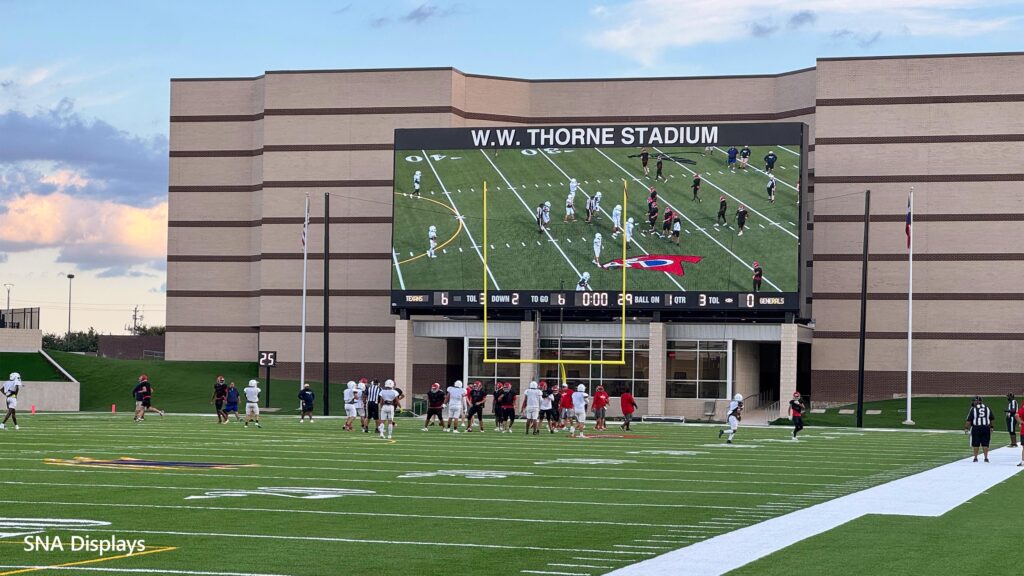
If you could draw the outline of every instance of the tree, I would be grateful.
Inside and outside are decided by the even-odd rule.
[[[43,347],[49,349],[74,352],[96,352],[98,349],[98,343],[99,333],[91,326],[87,332],[71,332],[70,335],[66,334],[59,334],[48,333],[43,335]]]

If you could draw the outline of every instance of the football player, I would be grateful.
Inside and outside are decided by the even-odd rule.
[[[613,239],[617,238],[618,234],[622,232],[622,225],[621,221],[622,215],[622,206],[617,204],[614,208],[612,214],[613,226],[612,237]]]
[[[600,268],[602,267],[600,260],[601,251],[602,245],[602,236],[599,232],[595,234],[593,241],[594,258],[593,262]]]
[[[699,193],[702,182],[700,173],[696,173],[693,178],[691,187],[693,193],[693,197],[692,201],[703,202],[699,195]]]
[[[384,385],[384,390],[380,392],[379,398],[380,408],[380,417],[383,424],[380,428],[380,437],[390,439],[392,435],[394,427],[395,410],[397,405],[399,393],[395,389],[395,384],[393,380],[387,379]],[[387,433],[385,437],[385,429]]]
[[[303,384],[303,387],[298,394],[301,405],[300,423],[303,423],[304,418],[308,417],[310,423],[314,422],[313,414],[314,406],[315,394],[310,388],[309,382]]]
[[[773,174],[775,164],[777,160],[777,157],[774,152],[770,150],[768,154],[764,157],[765,167],[765,172],[769,174]]]
[[[728,436],[726,443],[731,445],[734,436],[737,431],[743,408],[743,396],[737,392],[730,403],[727,414],[728,424]],[[720,439],[727,431],[720,429],[718,435]]]
[[[548,384],[544,381],[539,382],[539,388],[541,392],[540,411],[540,419],[546,420],[549,433],[554,434],[554,425],[557,420],[557,416],[556,411],[553,407],[554,394],[548,388]]]
[[[723,194],[720,198],[720,202],[716,224],[721,221],[723,225],[727,224],[726,211],[727,213],[727,203],[726,198]]]
[[[661,236],[667,240],[669,239],[671,231],[674,213],[670,207],[666,206],[663,212],[663,219],[662,232]]]
[[[550,201],[546,201],[543,206],[542,210],[541,219],[541,225],[544,230],[550,230],[550,222],[551,214],[550,216],[551,205]]]
[[[430,258],[436,258],[435,250],[437,243],[437,239],[436,226],[432,225],[428,227],[428,234],[429,248],[426,255]]]
[[[675,217],[673,221],[672,228],[672,241],[678,245],[680,243],[681,221],[679,217]]]
[[[469,391],[469,407],[467,415],[467,432],[472,432],[473,417],[477,418],[479,432],[483,433],[483,411],[486,401],[487,393],[483,388],[482,382],[478,380],[472,384],[472,388]]]
[[[634,220],[631,216],[626,222],[625,235],[625,240],[627,249],[631,248],[631,244],[633,240]]]
[[[797,434],[804,428],[803,424],[802,415],[804,411],[804,405],[799,391],[795,391],[793,394],[793,398],[789,404],[789,414],[794,427],[792,434],[793,441],[797,441]]]
[[[745,169],[748,167],[749,160],[751,153],[749,146],[745,145],[740,151],[740,168]]]
[[[251,379],[248,383],[247,387],[243,389],[243,393],[246,399],[246,418],[244,424],[245,428],[249,426],[250,421],[254,421],[255,427],[261,428],[259,417],[259,394],[261,390],[258,386],[259,381],[255,379]]]
[[[590,276],[589,272],[583,272],[581,277],[576,286],[576,291],[586,291],[590,290],[589,282]]]
[[[761,287],[763,275],[763,270],[758,261],[754,261],[752,268],[753,273],[752,278],[753,282],[752,283],[754,292],[759,292]]]
[[[649,177],[649,169],[648,165],[649,159],[649,153],[646,147],[642,147],[639,154],[642,166],[642,170],[645,177]]]
[[[356,383],[353,381],[348,381],[344,393],[344,407],[346,416],[346,420],[342,430],[353,431],[353,423],[357,415],[358,392]]]
[[[566,197],[565,214],[563,222],[576,221],[574,203],[575,192],[571,191]]]
[[[586,420],[587,404],[587,400],[590,396],[586,392],[586,386],[583,384],[579,384],[576,391],[572,395],[573,419],[573,424],[570,428],[570,436],[577,432],[579,438],[586,438],[584,432]]]
[[[600,210],[600,205],[602,198],[602,193],[599,191],[595,193],[594,198],[594,213],[596,219]]]
[[[525,417],[527,422],[525,434],[529,435],[532,428],[534,436],[539,434],[539,424],[541,401],[542,394],[536,381],[531,381],[528,388],[525,392],[520,408],[521,412],[525,413]]]
[[[368,381],[366,378],[361,378],[357,384],[355,398],[356,396],[356,410],[361,422],[361,427],[364,433],[368,433],[368,421],[366,395],[366,388]]]
[[[444,426],[444,421],[443,410],[445,406],[445,392],[441,391],[439,382],[434,382],[431,386],[430,390],[427,394],[427,399],[428,403],[426,419],[422,431],[428,431],[428,428],[431,424],[431,420],[436,416],[439,426]]]
[[[5,430],[8,419],[12,419],[15,430],[20,430],[16,417],[17,401],[17,396],[22,386],[20,373],[14,372],[10,374],[9,379],[0,390],[6,398],[6,405],[7,411],[2,423],[0,423],[0,430]]]
[[[421,171],[418,170],[414,172],[413,179],[413,187],[414,191],[413,194],[418,197],[420,196],[421,178]]]
[[[445,402],[448,407],[448,421],[445,430],[455,433],[459,433],[459,427],[462,416],[464,412],[464,407],[466,400],[462,380],[456,380],[453,385],[447,388],[447,392],[445,398]]]
[[[768,199],[770,203],[774,204],[775,200],[776,180],[774,175],[770,175],[766,188]]]
[[[748,213],[744,205],[741,204],[737,210],[736,215],[736,221],[739,231],[738,236],[742,236],[744,232],[746,222]]]
[[[228,419],[226,414],[223,409],[227,394],[227,387],[223,376],[218,376],[215,381],[213,395],[211,399],[211,404],[215,404],[216,412],[218,419],[218,424],[225,423]]]
[[[596,214],[597,210],[598,196],[596,195],[588,198],[586,205],[587,215],[586,220],[587,224],[592,222]]]

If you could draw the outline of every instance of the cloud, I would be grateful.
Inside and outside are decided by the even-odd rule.
[[[788,21],[789,28],[793,29],[797,29],[807,25],[814,24],[817,19],[815,12],[811,10],[801,10],[791,15]]]
[[[133,277],[133,278],[142,277],[159,277],[155,274],[142,270],[134,269],[127,266],[114,266],[103,271],[96,275],[100,278]]]
[[[9,260],[9,256],[8,254],[4,252],[0,252],[0,263],[5,263]]]
[[[755,37],[767,37],[772,35],[780,27],[770,22],[754,22],[750,24],[751,34]]]
[[[453,4],[443,8],[435,4],[427,2],[419,5],[403,15],[394,19],[384,16],[372,19],[370,25],[377,28],[386,26],[394,22],[399,22],[420,25],[432,20],[435,20],[452,16],[462,12],[462,6],[459,4]]]
[[[135,205],[152,205],[166,196],[168,144],[164,136],[145,139],[125,133],[100,120],[88,121],[75,112],[72,100],[64,99],[52,109],[39,111],[32,115],[13,110],[0,114],[0,200],[17,192],[12,186],[22,188],[31,187],[33,192],[49,192],[66,190],[77,196],[108,199]]]
[[[789,29],[822,36],[827,41],[853,41],[866,48],[884,37],[906,35],[921,37],[958,38],[978,36],[1009,28],[1017,19],[997,7],[1015,5],[1009,0],[902,0],[898,2],[881,0],[731,0],[726,8],[719,2],[710,0],[628,0],[619,4],[603,4],[589,11],[589,27],[593,29],[587,41],[597,48],[619,53],[649,68],[659,63],[667,51],[698,45],[719,44],[751,37],[764,37],[775,33],[779,27],[775,22],[784,22]],[[774,21],[750,21],[752,14],[771,14]]]
[[[371,26],[377,28],[382,27],[388,25],[391,21],[391,19],[387,17],[380,17],[371,20],[370,23]]]
[[[70,263],[83,270],[104,270],[109,276],[124,275],[113,269],[120,267],[143,266],[154,261],[162,261],[166,254],[167,220],[167,203],[163,202],[151,208],[141,208],[98,199],[73,197],[63,192],[57,192],[45,195],[26,193],[6,202],[7,211],[0,216],[0,251],[19,252],[44,248],[59,248],[57,262]]]
[[[164,293],[167,291],[166,282],[164,282],[158,287],[150,289],[150,292],[159,294]]]
[[[347,12],[351,9],[352,5],[351,3],[350,3],[336,9],[331,12],[334,15],[339,15],[343,14]]]

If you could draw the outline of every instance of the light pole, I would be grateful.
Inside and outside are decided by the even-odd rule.
[[[69,280],[68,319],[68,325],[66,341],[66,347],[68,352],[72,351],[71,350],[70,331],[71,333],[71,291],[72,281],[76,276],[73,274],[67,274],[67,279]]]
[[[11,283],[6,283],[2,285],[6,288],[7,293],[7,297],[6,310],[10,311],[10,293],[11,289],[15,286]]]

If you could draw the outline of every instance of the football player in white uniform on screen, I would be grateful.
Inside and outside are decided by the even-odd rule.
[[[622,205],[616,205],[613,210],[612,214],[613,226],[612,237],[613,239],[617,238],[618,234],[622,232],[621,218],[622,216]]]
[[[428,227],[428,234],[429,248],[426,255],[430,258],[436,258],[435,249],[437,245],[437,235],[436,226],[432,225]]]
[[[583,272],[579,281],[576,286],[576,291],[588,291],[591,289],[589,285],[590,276],[590,272]]]
[[[414,191],[413,194],[418,197],[421,191],[421,171],[418,170],[414,172],[413,179],[413,187]]]
[[[594,259],[593,261],[599,268],[602,267],[600,260],[602,246],[602,242],[603,242],[601,233],[595,233],[593,243]]]
[[[543,206],[541,216],[541,225],[544,230],[550,230],[551,206],[550,201],[546,201]]]
[[[625,239],[627,250],[633,246],[631,246],[633,239],[634,222],[633,218],[629,218],[626,223],[625,234]]]
[[[570,192],[566,198],[565,213],[564,222],[575,221],[576,219],[575,215],[574,202],[575,192]]]

